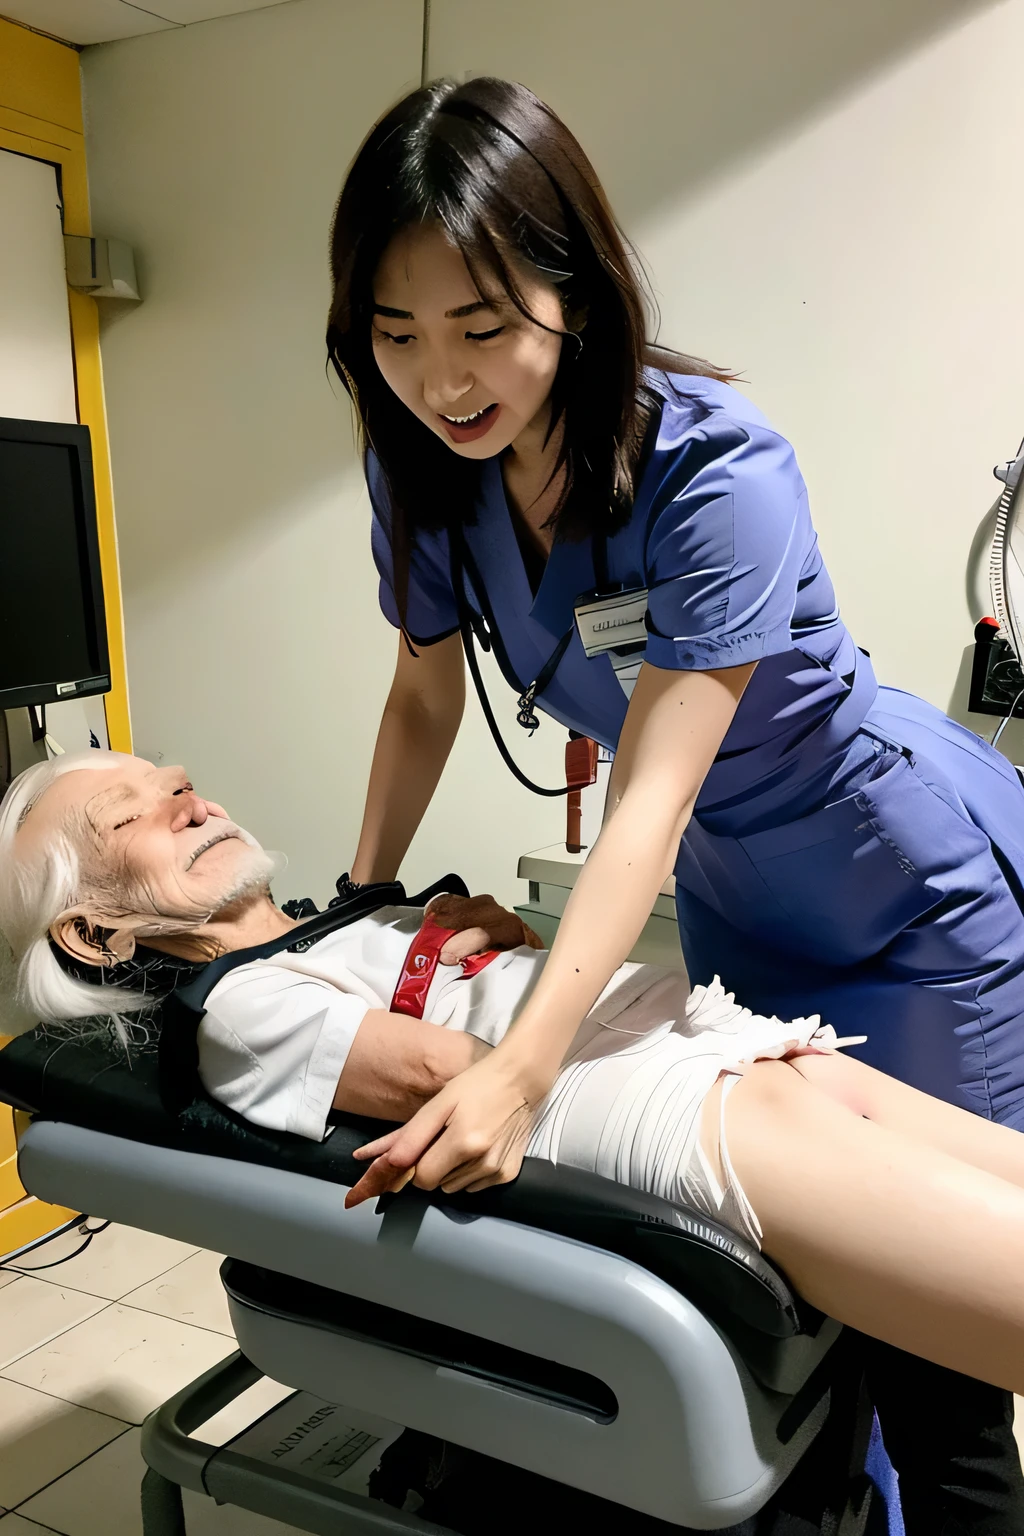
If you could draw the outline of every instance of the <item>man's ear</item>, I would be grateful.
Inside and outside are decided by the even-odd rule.
[[[56,919],[49,929],[50,938],[76,961],[97,967],[108,968],[132,958],[135,950],[135,937],[129,930],[104,928],[80,909],[70,909]]]

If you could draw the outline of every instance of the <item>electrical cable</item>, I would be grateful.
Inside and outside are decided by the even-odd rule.
[[[31,1251],[72,1228],[76,1222],[82,1222],[77,1231],[86,1238],[78,1248],[60,1260],[37,1266],[26,1266],[9,1259],[0,1265],[0,1271],[12,1270],[18,1273],[34,1273],[60,1266],[85,1252],[91,1244],[94,1237],[104,1231],[111,1225],[110,1221],[103,1221],[100,1226],[93,1228],[87,1227],[88,1217],[79,1217],[57,1232],[47,1234],[44,1238],[19,1251],[23,1253]]]
[[[1024,697],[1024,688],[1022,688],[1015,697],[1007,713],[999,723],[990,741],[990,745],[996,746],[1009,721],[1013,718],[1014,712],[1021,701]]]

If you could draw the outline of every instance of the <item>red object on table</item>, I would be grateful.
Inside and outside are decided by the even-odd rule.
[[[431,983],[435,974],[443,946],[456,930],[442,928],[427,914],[407,953],[390,1006],[390,1011],[421,1019]],[[469,957],[462,962],[463,979],[468,979],[476,975],[495,958],[499,951],[487,950]]]

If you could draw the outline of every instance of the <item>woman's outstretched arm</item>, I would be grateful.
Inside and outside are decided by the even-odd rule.
[[[431,800],[461,724],[465,700],[465,674],[461,640],[458,634],[413,651],[400,633],[394,678],[378,731],[358,844],[352,867],[352,879],[362,882],[393,880]]]
[[[871,1084],[840,1057],[802,1057],[793,1062],[761,1062],[749,1069],[727,1100],[725,1119],[727,1144],[734,1171],[761,1222],[764,1252],[782,1267],[799,1293],[827,1314],[863,1332],[942,1365],[1019,1393],[1024,1389],[1024,1171],[1015,1143],[1020,1135],[940,1104],[934,1117],[913,1101],[926,1097],[885,1079],[881,1103],[871,1104]],[[886,1123],[864,1117],[871,1107],[881,1112]]]
[[[629,954],[674,863],[682,833],[754,668],[753,664],[715,671],[668,671],[644,663],[631,699],[616,756],[612,809],[568,901],[545,970],[522,1013],[492,1055],[445,1088],[403,1129],[360,1149],[374,1163],[348,1196],[349,1205],[378,1195],[404,1180],[408,1169],[416,1165],[415,1182],[423,1188],[472,1189],[512,1179],[519,1170],[534,1110],[549,1090],[579,1024],[616,969]]]

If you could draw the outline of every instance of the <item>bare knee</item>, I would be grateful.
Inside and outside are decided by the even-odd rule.
[[[748,1066],[737,1084],[727,1112],[727,1120],[737,1116],[756,1141],[769,1136],[777,1143],[820,1135],[830,1116],[834,1117],[837,1104],[858,1116],[864,1113],[854,1083],[844,1082],[843,1062],[831,1057],[808,1056],[779,1060],[761,1060]]]
[[[790,1059],[787,1064],[807,1082],[861,1118],[872,1118],[873,1098],[872,1081],[877,1075],[873,1069],[853,1059],[837,1053],[807,1053]]]

